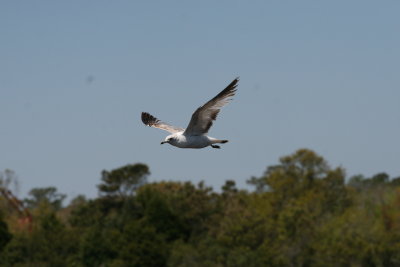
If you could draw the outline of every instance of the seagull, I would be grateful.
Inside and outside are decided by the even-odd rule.
[[[192,115],[191,119],[186,129],[173,126],[161,121],[147,112],[142,112],[141,117],[143,123],[148,126],[164,130],[170,133],[161,143],[162,144],[168,143],[179,148],[195,148],[197,149],[209,146],[219,149],[221,147],[218,144],[228,143],[228,140],[223,140],[207,136],[209,130],[217,116],[221,108],[227,104],[235,94],[237,85],[239,78],[236,78],[223,90],[217,95],[206,103],[198,108]]]

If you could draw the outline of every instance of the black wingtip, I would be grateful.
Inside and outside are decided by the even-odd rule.
[[[240,79],[238,78],[240,77],[236,77],[226,88],[226,90],[229,90],[236,91],[236,88]]]
[[[142,112],[141,115],[141,119],[144,124],[148,126],[150,126],[155,123],[157,122],[157,118],[156,118],[150,114],[146,112]]]
[[[141,119],[144,124],[146,124],[147,119],[150,114],[146,112],[142,112],[141,115]]]
[[[239,76],[235,78],[227,87],[227,88],[232,87],[236,88],[234,87],[236,87],[238,82],[239,82],[240,78]]]
[[[239,81],[239,77],[236,78],[223,90],[218,94],[215,98],[219,97],[227,93],[227,92],[231,92],[232,94],[233,95],[237,89],[236,88]]]

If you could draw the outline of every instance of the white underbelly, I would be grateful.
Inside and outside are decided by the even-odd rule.
[[[211,143],[208,137],[206,136],[190,136],[188,137],[182,138],[180,141],[175,144],[174,145],[180,148],[203,148],[210,145]]]

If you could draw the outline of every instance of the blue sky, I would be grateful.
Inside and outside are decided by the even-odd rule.
[[[392,1],[0,1],[0,170],[11,169],[15,171],[20,183],[20,197],[34,187],[54,186],[71,198],[79,194],[96,197],[102,169],[110,170],[131,163],[141,162],[149,165],[151,170],[150,181],[166,180],[198,182],[202,179],[216,190],[228,179],[234,179],[242,189],[251,176],[260,176],[268,166],[278,163],[279,157],[290,154],[300,148],[312,149],[324,157],[332,167],[343,166],[349,176],[362,173],[367,176],[383,171],[392,176],[400,176],[400,71],[400,2]],[[235,100],[223,109],[210,132],[211,136],[231,140],[220,149],[184,150],[167,145],[160,146],[160,141],[166,136],[165,132],[145,127],[140,120],[140,112],[146,111],[176,126],[186,127],[193,111],[220,91],[236,76],[241,76]]]

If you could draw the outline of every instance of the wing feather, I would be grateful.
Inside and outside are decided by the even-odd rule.
[[[206,134],[216,119],[221,108],[227,104],[235,94],[237,85],[239,78],[236,78],[223,90],[217,95],[202,106],[197,109],[192,115],[190,122],[184,133],[190,135],[201,135]]]
[[[141,117],[143,123],[148,126],[160,129],[167,131],[171,133],[181,132],[185,130],[185,129],[178,127],[173,126],[163,122],[158,119],[150,114],[146,112],[142,112]]]

